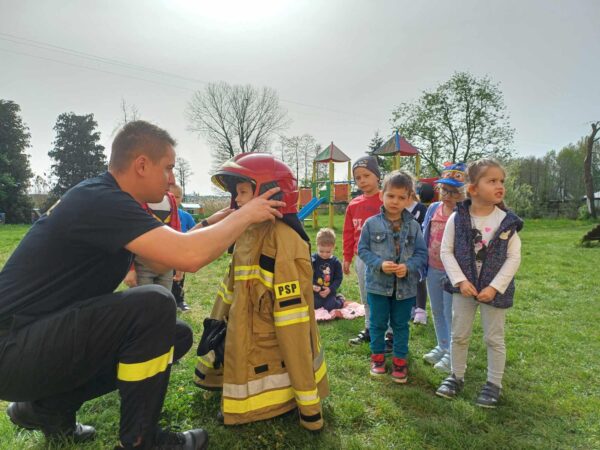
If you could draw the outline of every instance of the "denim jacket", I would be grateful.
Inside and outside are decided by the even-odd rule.
[[[363,226],[358,246],[358,255],[367,264],[366,279],[366,288],[367,292],[390,297],[394,294],[394,288],[396,280],[396,289],[395,296],[398,301],[416,296],[417,284],[421,277],[421,272],[427,262],[427,249],[422,234],[420,226],[409,211],[404,210],[402,214],[402,228],[396,234],[392,228],[392,223],[385,217],[383,207],[381,213],[368,219]],[[383,261],[392,261],[407,264],[408,273],[404,278],[398,278],[393,274],[386,274],[381,269]],[[395,239],[397,234],[400,241],[400,255],[396,254]]]

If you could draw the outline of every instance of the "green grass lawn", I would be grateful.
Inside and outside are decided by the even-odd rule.
[[[346,342],[363,327],[363,320],[341,321],[320,325],[320,331],[325,348],[331,394],[324,402],[325,428],[321,433],[313,434],[302,429],[294,415],[237,427],[223,427],[215,418],[219,405],[219,395],[202,391],[192,383],[195,348],[173,370],[163,414],[164,423],[178,424],[182,429],[202,426],[210,432],[211,448],[235,449],[332,448],[356,449],[371,448],[447,449],[600,448],[600,282],[598,274],[600,247],[584,248],[578,245],[580,237],[592,227],[592,223],[561,220],[528,220],[522,233],[523,259],[518,275],[515,305],[507,315],[507,361],[502,400],[497,410],[483,410],[474,406],[477,392],[485,381],[486,355],[478,319],[470,348],[465,390],[458,400],[448,401],[436,397],[433,393],[444,376],[422,362],[422,355],[435,345],[435,336],[430,316],[427,326],[412,326],[409,357],[410,379],[408,385],[398,386],[387,380],[369,379],[369,350],[367,346],[351,347]],[[199,339],[202,320],[210,310],[216,289],[227,266],[228,258],[224,257],[206,268],[186,277],[187,299],[194,311],[184,317],[193,327]],[[112,448],[117,441],[119,396],[115,393],[84,404],[77,420],[94,425],[99,432],[96,441],[80,448],[91,449]],[[0,414],[0,449],[46,448],[42,434],[16,429],[4,414]],[[0,231],[0,267],[28,229],[24,226],[1,226]],[[350,299],[358,299],[356,279],[352,274],[343,283],[342,292]],[[342,217],[336,217],[336,223],[341,230]],[[341,233],[337,253],[341,254]],[[76,448],[66,443],[61,448]],[[0,410],[7,404],[0,401]]]

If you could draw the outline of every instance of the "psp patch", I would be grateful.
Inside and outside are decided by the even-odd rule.
[[[295,281],[277,284],[274,285],[275,296],[277,300],[285,299],[292,297],[298,297],[300,294],[300,290],[299,281],[295,280]]]

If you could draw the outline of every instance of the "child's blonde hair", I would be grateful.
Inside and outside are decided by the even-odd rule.
[[[466,171],[467,185],[475,186],[483,176],[484,176],[488,169],[494,167],[500,169],[506,177],[506,171],[498,160],[491,158],[482,158],[468,164]],[[502,200],[497,206],[503,210],[507,209],[505,204]],[[467,189],[466,196],[470,197],[469,189]]]
[[[334,246],[336,241],[336,236],[334,230],[327,228],[323,228],[318,231],[316,238],[317,245],[327,245]]]

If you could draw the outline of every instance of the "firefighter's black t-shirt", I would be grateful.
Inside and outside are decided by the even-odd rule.
[[[54,207],[34,224],[6,263],[0,275],[0,327],[11,323],[15,319],[16,327],[69,306],[76,302],[113,292],[124,278],[132,260],[132,254],[123,247],[146,232],[163,225],[145,211],[133,197],[121,190],[112,175],[106,171],[102,176],[84,181],[68,191]]]

